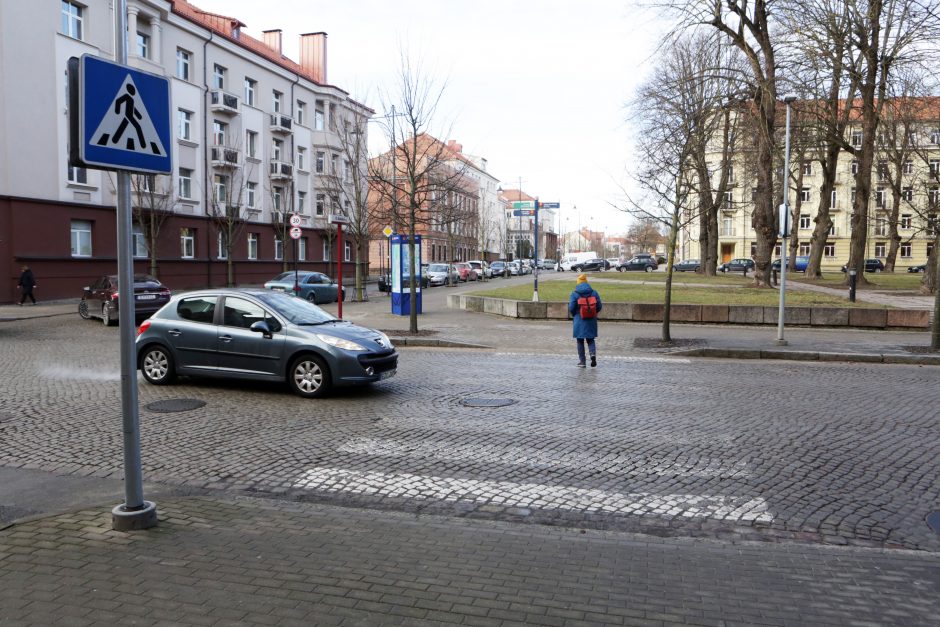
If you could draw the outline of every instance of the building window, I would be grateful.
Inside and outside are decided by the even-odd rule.
[[[220,231],[217,238],[217,258],[223,260],[228,258],[228,253],[226,243],[227,239],[224,233]]]
[[[344,160],[343,165],[342,177],[344,181],[348,182],[350,179],[350,163],[348,160]]]
[[[272,188],[273,206],[274,211],[280,212],[282,204],[282,188],[278,186],[275,186]]]
[[[884,208],[886,200],[886,193],[884,187],[877,187],[875,194],[876,206],[880,208]]]
[[[835,243],[826,243],[824,247],[823,252],[824,256],[828,258],[834,258],[836,253],[835,252]]]
[[[259,237],[257,233],[248,233],[248,259],[253,260],[258,260],[258,239]]]
[[[857,190],[853,187],[850,194],[851,202],[854,204],[856,200]]]
[[[331,158],[331,163],[330,174],[336,177],[338,170],[337,166],[338,162],[338,155],[332,153]]]
[[[940,188],[937,187],[933,187],[928,190],[928,208],[934,209],[940,206]]]
[[[214,119],[213,124],[213,141],[215,146],[225,146],[226,144],[227,124]]]
[[[808,214],[801,214],[799,217],[799,229],[803,230],[811,228],[811,216]]]
[[[328,261],[332,260],[332,248],[329,244],[329,240],[323,239],[323,254],[322,258],[324,261]]]
[[[180,198],[185,199],[192,199],[192,181],[193,169],[181,168],[178,169],[178,193]]]
[[[177,62],[176,65],[176,73],[177,77],[188,82],[190,79],[190,72],[192,56],[190,52],[179,48],[177,48],[176,57]]]
[[[303,191],[298,191],[298,202],[297,213],[304,213],[306,206],[306,198],[307,192]]]
[[[92,254],[92,224],[90,221],[76,220],[72,220],[70,228],[71,230],[71,256],[76,257],[90,257]]]
[[[812,162],[804,162],[802,165],[802,172],[804,176],[812,176],[813,173]]]
[[[282,93],[276,90],[272,92],[272,104],[274,113],[280,113],[281,109],[282,97]]]
[[[180,230],[181,252],[181,258],[186,259],[194,259],[195,233],[194,229],[187,228],[183,228]]]
[[[808,256],[810,253],[811,245],[808,243],[800,243],[798,253],[801,256]]]
[[[324,216],[325,195],[323,194],[316,194],[316,216]]]
[[[298,240],[298,261],[306,261],[307,257],[307,237],[302,237]]]
[[[271,159],[274,161],[280,161],[282,152],[283,141],[278,139],[272,139],[272,154]]]
[[[257,141],[258,133],[251,131],[246,131],[246,156],[253,158],[257,158]]]
[[[733,202],[733,192],[729,191],[724,193],[723,198],[723,202],[722,209],[731,209]]]
[[[935,177],[940,173],[940,160],[936,159],[931,159],[929,162],[929,172],[930,176]]]
[[[852,175],[856,175],[858,174],[859,164],[857,159],[854,159],[851,163],[851,173]]]
[[[837,208],[837,194],[836,190],[832,190],[830,200],[830,209],[833,209]]]
[[[900,229],[912,229],[912,214],[902,214],[900,217]]]
[[[912,174],[913,172],[913,162],[912,160],[908,160],[904,162],[902,170],[903,174]]]
[[[800,191],[800,198],[801,202],[808,202],[810,199],[810,189],[807,187],[802,187]]]
[[[902,243],[900,246],[900,256],[903,258],[912,258],[912,245],[909,241],[908,243]]]
[[[297,166],[299,170],[306,170],[306,165],[305,161],[306,148],[302,147],[298,147],[297,158]]]
[[[860,147],[862,143],[862,131],[858,130],[854,130],[851,134],[851,145],[854,147]]]
[[[255,106],[255,97],[257,82],[254,80],[246,77],[244,80],[244,98],[246,105]]]
[[[146,244],[146,239],[140,225],[134,225],[132,234],[133,240],[133,255],[137,258],[146,258],[148,255],[148,250]]]
[[[228,177],[225,175],[216,174],[214,177],[214,201],[218,204],[224,204],[228,201],[227,191]]]
[[[246,206],[249,208],[255,208],[256,204],[256,199],[257,183],[253,182],[246,182]]]
[[[63,0],[61,3],[61,24],[62,34],[80,40],[83,38],[83,8],[74,2]]]
[[[218,64],[214,64],[213,69],[213,74],[212,85],[214,89],[225,89],[225,84],[226,68]]]
[[[324,101],[320,100],[315,101],[315,105],[314,130],[324,130]]]
[[[183,109],[178,109],[177,115],[178,123],[178,138],[184,140],[191,140],[192,132],[192,113]]]
[[[882,160],[877,163],[877,171],[878,179],[882,181],[887,181],[889,173],[887,161]]]
[[[274,260],[283,260],[283,240],[275,236],[274,241]]]
[[[352,247],[350,242],[347,239],[344,243],[344,261],[348,263],[351,259],[351,255]]]
[[[877,257],[882,258],[886,256],[886,242],[876,242],[874,246],[874,256]]]
[[[298,100],[296,107],[296,122],[301,125],[303,125],[305,121],[305,113],[306,103],[302,101]]]
[[[316,159],[315,168],[316,173],[321,174],[324,172],[325,160],[325,153],[322,151],[317,151],[316,155]]]
[[[85,168],[73,167],[67,167],[67,178],[68,182],[78,184],[87,185],[87,171]]]
[[[138,32],[136,37],[137,49],[137,55],[142,58],[149,59],[150,57],[150,37],[146,34]]]
[[[881,236],[886,236],[888,231],[887,227],[889,222],[883,217],[883,213],[873,219],[874,227],[874,234]]]
[[[932,129],[930,135],[930,142],[936,145],[940,145],[940,128],[935,128],[937,129]]]
[[[902,200],[908,202],[912,202],[913,198],[913,187],[904,187],[901,192],[901,196]]]

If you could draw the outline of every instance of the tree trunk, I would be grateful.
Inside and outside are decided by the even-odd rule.
[[[811,238],[809,260],[806,270],[806,278],[817,279],[822,279],[821,263],[825,247],[832,224],[830,213],[831,194],[834,188],[837,174],[837,165],[840,146],[832,142],[827,147],[825,161],[822,165],[823,171],[823,181],[820,187],[820,195],[813,234]]]
[[[661,337],[663,342],[671,342],[671,298],[674,263],[678,237],[679,225],[679,215],[678,211],[673,211],[668,243],[666,277],[663,316],[662,335]]]
[[[797,165],[799,173],[796,180],[796,189],[795,200],[792,206],[790,218],[790,236],[788,244],[789,249],[788,254],[787,270],[794,273],[796,263],[795,258],[797,254],[799,246],[799,220],[802,208],[802,187],[804,176],[803,163],[803,159],[799,159]],[[788,178],[785,174],[785,183]]]

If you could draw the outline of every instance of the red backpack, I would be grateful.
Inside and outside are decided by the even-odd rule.
[[[597,297],[593,295],[586,297],[579,297],[577,303],[579,306],[579,314],[582,319],[592,319],[597,317]]]

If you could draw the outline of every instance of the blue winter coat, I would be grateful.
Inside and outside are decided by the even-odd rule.
[[[573,317],[573,337],[586,339],[598,337],[598,323],[597,318],[593,318],[584,320],[580,317],[580,308],[577,302],[578,298],[582,297],[595,296],[597,299],[597,311],[600,312],[602,308],[602,303],[599,294],[587,283],[580,283],[575,289],[570,296],[568,308],[569,312]]]

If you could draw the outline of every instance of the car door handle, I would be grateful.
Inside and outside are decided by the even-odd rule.
[[[231,342],[233,338],[231,337],[233,336],[225,335],[221,335],[223,336],[219,336],[219,340],[225,342]]]
[[[173,329],[166,332],[170,335],[176,337],[183,335],[181,331],[177,329]]]

